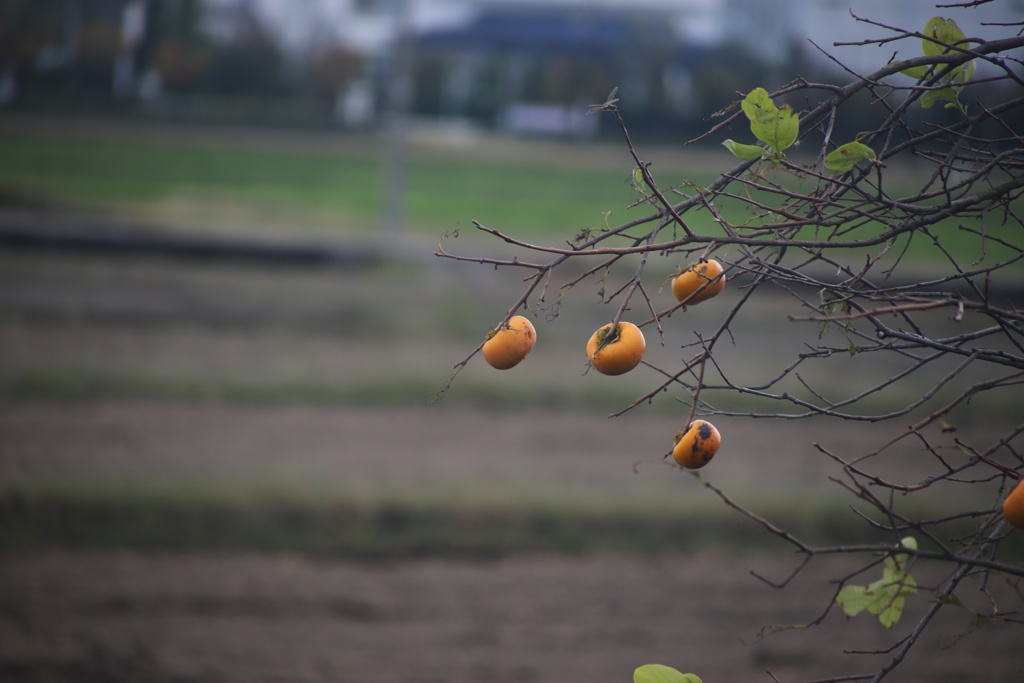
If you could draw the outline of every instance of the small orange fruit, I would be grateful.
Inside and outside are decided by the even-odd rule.
[[[640,329],[634,324],[627,322],[619,322],[617,330],[612,332],[610,323],[601,327],[592,335],[587,344],[587,356],[592,366],[599,372],[606,375],[621,375],[633,369],[640,363],[646,348],[645,339]]]
[[[700,469],[709,463],[719,448],[721,441],[720,433],[711,423],[701,420],[695,420],[685,429],[680,431],[674,438],[672,456],[676,463],[687,469]]]
[[[1022,479],[1010,493],[1003,502],[1002,511],[1004,518],[1012,525],[1018,528],[1024,529],[1024,479]]]
[[[673,293],[678,301],[693,305],[711,298],[717,295],[724,289],[726,278],[723,268],[720,263],[714,260],[705,260],[691,265],[672,279],[671,285]]]
[[[512,316],[508,322],[508,327],[492,330],[482,348],[482,352],[485,359],[491,366],[497,369],[508,369],[518,365],[534,346],[536,341],[536,331],[531,321],[522,316]]]

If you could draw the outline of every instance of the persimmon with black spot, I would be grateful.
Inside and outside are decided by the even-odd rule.
[[[721,436],[717,429],[710,423],[703,420],[693,420],[688,427],[680,431],[674,438],[672,456],[675,462],[685,469],[695,470],[706,466],[715,455],[721,443]]]

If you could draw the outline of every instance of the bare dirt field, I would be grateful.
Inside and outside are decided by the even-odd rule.
[[[760,637],[766,627],[807,623],[831,603],[834,581],[859,565],[844,557],[818,557],[783,591],[769,587],[749,572],[780,581],[797,565],[793,555],[697,550],[645,557],[613,554],[516,555],[484,561],[437,557],[371,562],[292,554],[107,551],[63,548],[8,555],[0,559],[0,681],[441,682],[472,681],[629,681],[634,667],[654,661],[697,673],[706,681],[802,681],[874,671],[892,656],[845,653],[889,648],[906,636],[929,606],[923,594],[910,598],[903,620],[890,632],[867,614],[850,621],[835,609],[817,626]],[[671,416],[639,416],[628,422],[597,421],[586,415],[512,412],[389,410],[294,407],[269,409],[128,402],[6,404],[0,412],[0,470],[5,478],[139,482],[144,480],[230,482],[291,481],[292,486],[409,496],[417,487],[530,501],[527,486],[536,481],[535,504],[554,488],[577,502],[604,496],[616,505],[633,506],[645,495],[665,506],[675,497],[693,497],[704,507],[721,505],[690,478],[655,462],[633,471],[635,456],[621,451],[630,441],[668,427]],[[1018,680],[1024,671],[1018,625],[992,624],[973,631],[968,612],[946,607],[889,680],[941,682]],[[806,443],[757,462],[758,444],[782,437],[791,426],[769,422],[755,430],[734,429],[728,454],[708,476],[740,497],[757,501],[758,479],[786,471],[806,488],[826,474]],[[983,587],[1007,610],[1020,610],[1020,596],[999,580],[966,585],[968,599],[987,600]],[[921,585],[935,585],[943,576],[916,572]]]
[[[756,556],[733,558],[707,553],[642,559],[621,556],[515,557],[487,563],[429,559],[382,564],[364,564],[281,555],[152,554],[64,552],[4,558],[0,568],[0,681],[130,681],[315,682],[628,681],[635,666],[662,662],[701,675],[704,681],[796,681],[874,671],[889,656],[844,653],[844,648],[866,650],[886,649],[908,633],[902,625],[890,633],[868,618],[850,621],[834,610],[821,625],[758,638],[763,626],[805,623],[819,614],[832,594],[823,578],[841,571],[834,561],[812,566],[803,580],[783,591],[772,590],[748,574],[748,568],[779,577],[792,565],[788,560]],[[1024,673],[1018,626],[994,624],[972,633],[967,613],[947,610],[888,680],[939,683],[970,680],[1014,681]],[[919,602],[908,609],[908,624],[927,607]]]

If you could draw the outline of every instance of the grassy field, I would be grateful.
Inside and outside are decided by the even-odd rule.
[[[384,188],[386,141],[374,134],[336,134],[164,126],[117,122],[0,118],[0,207],[60,207],[114,215],[143,223],[219,232],[348,238],[373,236],[380,230],[386,202],[396,198]],[[581,230],[614,226],[652,213],[629,181],[634,163],[625,145],[454,135],[438,130],[415,130],[409,136],[403,205],[407,232],[433,242],[453,232],[471,233],[473,219],[523,239],[561,246]],[[689,193],[730,169],[735,162],[723,148],[715,147],[651,147],[638,149],[664,191]],[[981,229],[998,238],[1012,229],[994,215],[985,220],[947,220],[935,227],[947,249],[965,259],[996,260],[1013,251],[993,240],[984,244],[961,228]],[[917,192],[928,170],[891,164],[886,170],[887,193],[896,198]],[[717,208],[733,225],[758,224],[750,209],[737,200],[719,199]],[[942,257],[929,239],[915,239],[906,250],[910,260],[925,263]],[[692,230],[711,235],[719,230],[707,211],[693,211],[685,217]],[[796,191],[804,190],[801,180],[781,172],[770,172],[771,179]],[[754,192],[754,198],[771,205],[778,199]],[[900,253],[905,244],[902,240],[891,252]],[[868,225],[859,234],[871,233]]]
[[[255,207],[297,219],[292,227],[298,234],[315,226],[341,235],[370,232],[379,228],[384,198],[383,142],[373,135],[249,133],[163,129],[132,129],[113,135],[105,125],[42,129],[22,121],[20,125],[0,120],[0,185],[9,195],[177,222],[209,218],[213,226],[232,213]],[[622,217],[635,196],[627,180],[632,163],[625,148],[512,141],[452,140],[441,135],[418,135],[411,140],[405,205],[410,229],[433,236],[468,224],[473,218],[532,237],[562,231],[569,237],[581,228],[603,226],[603,211]],[[693,166],[680,151],[658,154],[657,169],[677,183],[684,168]],[[694,181],[707,182],[713,177],[704,169]]]

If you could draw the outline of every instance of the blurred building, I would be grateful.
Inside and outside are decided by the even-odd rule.
[[[559,4],[491,3],[481,6],[471,19],[454,27],[420,30],[411,37],[418,96],[415,106],[418,112],[450,118],[473,118],[491,122],[497,127],[508,131],[589,137],[597,132],[595,117],[586,116],[592,104],[603,102],[614,88],[634,111],[659,110],[671,116],[683,114],[698,105],[691,85],[691,73],[699,67],[708,50],[683,42],[671,11],[655,7],[606,8],[598,10],[583,5]]]
[[[894,51],[917,54],[915,41],[865,47],[836,45],[887,36],[890,27],[920,28],[937,9],[930,3],[885,0],[589,0],[0,0],[0,106],[69,111],[117,107],[161,116],[202,118],[213,115],[265,122],[338,122],[347,126],[375,125],[382,113],[400,107],[420,116],[534,133],[588,136],[596,132],[586,109],[617,86],[623,109],[641,129],[675,130],[719,107],[755,84],[770,87],[815,69],[839,68],[824,55],[825,50],[852,70],[867,73],[890,59]],[[1023,0],[1002,0],[959,11],[969,35],[982,37],[1006,30],[995,25],[1024,18]]]

